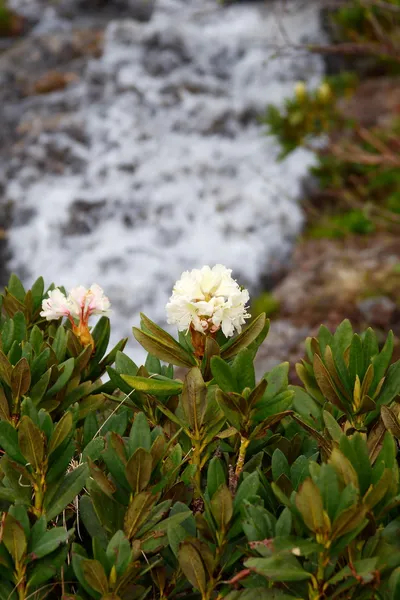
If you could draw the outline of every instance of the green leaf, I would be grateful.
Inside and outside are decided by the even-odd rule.
[[[125,375],[121,375],[121,378],[134,389],[143,392],[157,396],[165,396],[179,394],[181,393],[183,385],[181,381],[166,379],[159,379]]]
[[[46,519],[49,521],[60,515],[67,505],[71,503],[78,495],[81,491],[89,474],[89,470],[87,464],[82,464],[66,475],[54,496],[48,507],[45,496]]]
[[[19,302],[24,303],[26,293],[24,287],[19,279],[15,273],[12,273],[10,276],[6,290],[7,289]]]
[[[391,432],[395,437],[400,438],[400,425],[399,420],[395,412],[390,407],[383,405],[381,408],[381,414],[382,420],[387,430]]]
[[[14,326],[14,340],[19,343],[26,342],[27,334],[27,330],[25,317],[22,312],[18,312],[13,316]]]
[[[181,400],[182,406],[187,420],[192,430],[198,432],[202,426],[207,408],[207,388],[200,371],[196,366],[188,371],[184,381]]]
[[[57,549],[61,544],[66,543],[69,537],[73,532],[73,530],[67,531],[62,527],[56,527],[45,532],[30,549],[30,559],[34,560],[42,558]]]
[[[365,518],[367,510],[366,507],[352,506],[351,507],[341,512],[335,519],[332,525],[332,531],[331,536],[332,540],[336,539],[350,532],[357,530],[360,526],[364,525],[368,522]]]
[[[65,449],[64,448],[60,457],[57,451],[51,458],[50,467],[47,472],[46,479],[47,484],[51,484],[57,482],[61,476],[65,473],[71,461],[74,456],[76,448],[74,440],[71,440]]]
[[[390,576],[388,584],[388,591],[389,593],[388,600],[397,600],[400,596],[400,567],[393,570]]]
[[[290,467],[290,479],[294,489],[297,490],[300,485],[309,475],[309,460],[305,455],[300,455]]]
[[[95,343],[95,351],[93,357],[93,362],[98,363],[102,358],[107,350],[110,338],[110,321],[108,317],[102,316],[97,323],[92,332],[92,336]]]
[[[385,344],[380,353],[373,358],[372,362],[374,370],[374,376],[370,391],[371,395],[375,394],[378,385],[381,380],[385,375],[386,371],[388,368],[393,354],[394,342],[394,336],[392,331],[390,331],[387,337]]]
[[[96,537],[102,546],[106,547],[108,540],[106,529],[102,525],[94,508],[90,496],[85,495],[80,498],[79,505],[80,517],[87,531],[92,538]]]
[[[343,435],[344,435],[342,430],[336,420],[328,411],[324,410],[323,413],[323,417],[325,425],[331,437],[335,442],[339,443]]]
[[[345,413],[345,407],[336,389],[333,381],[329,373],[318,354],[314,354],[313,365],[314,372],[317,383],[322,393],[327,400],[336,406]]]
[[[362,382],[365,372],[363,368],[364,362],[363,351],[361,339],[357,334],[354,334],[352,340],[350,347],[349,364],[349,374],[352,381],[355,381],[357,375]]]
[[[151,437],[149,424],[147,419],[144,413],[138,413],[135,417],[130,433],[129,438],[129,450],[132,455],[138,448],[142,448],[150,452],[151,444]]]
[[[32,286],[31,291],[34,311],[35,311],[40,307],[41,307],[44,291],[44,282],[43,277],[40,276],[34,283]]]
[[[212,498],[220,486],[226,482],[226,476],[224,468],[221,460],[214,456],[209,463],[207,474],[207,490],[210,498]]]
[[[350,438],[343,436],[340,442],[339,447],[340,449],[350,462],[357,474],[359,488],[362,496],[365,493],[370,483],[372,473],[372,469],[369,458],[366,442],[360,433],[357,432]]]
[[[237,337],[233,338],[221,348],[221,357],[226,360],[236,355],[240,350],[248,347],[258,337],[269,322],[267,322],[265,313],[262,313],[240,334]]]
[[[11,387],[13,394],[14,398],[19,398],[27,393],[29,389],[31,382],[31,377],[30,370],[28,362],[25,358],[21,358],[12,370],[11,375]]]
[[[128,567],[131,557],[131,546],[128,539],[121,530],[115,533],[108,545],[106,553],[110,565],[115,565],[117,573],[117,576],[122,576]]]
[[[79,406],[79,414],[78,416],[79,420],[86,418],[90,412],[95,411],[101,407],[104,403],[105,398],[103,394],[92,394],[86,397],[80,401]]]
[[[95,413],[89,413],[87,417],[85,418],[83,428],[83,445],[86,446],[89,442],[93,440],[99,428],[97,417]]]
[[[253,363],[254,355],[249,349],[242,349],[236,356],[232,364],[232,370],[234,374],[234,377],[237,382],[237,391],[242,392],[246,388],[252,389],[256,386],[255,375],[255,371]]]
[[[317,441],[319,446],[328,454],[330,453],[331,449],[331,443],[323,436],[316,430],[307,423],[301,420],[296,414],[292,414],[292,419],[301,425],[302,428],[312,435]]]
[[[233,515],[233,502],[231,493],[225,483],[222,483],[211,499],[211,512],[219,528],[226,531]]]
[[[61,419],[57,424],[50,439],[48,447],[48,455],[50,456],[66,439],[72,431],[73,425],[73,416],[71,412],[66,412]]]
[[[126,477],[134,493],[137,494],[146,488],[150,480],[152,471],[152,457],[150,453],[143,448],[138,448],[130,458],[126,466]]]
[[[320,491],[323,502],[323,505],[329,516],[332,521],[335,516],[339,502],[339,487],[338,478],[335,470],[332,465],[331,465],[325,463],[321,465],[318,478],[313,479],[314,483],[316,483]]]
[[[82,462],[89,460],[95,461],[99,459],[105,447],[105,443],[104,438],[97,437],[87,444],[84,449],[82,453]]]
[[[162,369],[160,360],[156,357],[150,354],[148,354],[146,358],[145,365],[145,367],[149,373],[154,374],[162,374]]]
[[[325,534],[330,532],[330,520],[324,509],[321,495],[319,490],[310,477],[304,481],[296,495],[295,501],[297,509],[299,510],[306,525],[310,530],[317,534]]]
[[[9,421],[10,419],[10,410],[8,401],[3,388],[0,384],[0,420],[4,420]]]
[[[51,352],[50,348],[46,347],[42,352],[38,351],[36,358],[32,361],[31,366],[31,371],[32,383],[36,384],[45,371],[47,367]],[[37,335],[42,335],[39,329],[38,332],[40,333]],[[39,344],[42,345],[42,339]]]
[[[131,415],[130,411],[124,407],[118,411],[118,412],[111,416],[105,421],[100,430],[102,436],[106,436],[108,432],[112,432],[120,436],[124,435]]]
[[[255,598],[258,600],[299,600],[299,598],[296,599],[292,594],[288,594],[281,590],[273,588],[257,587],[252,587],[248,589],[242,589],[238,591],[233,591],[229,592],[227,596],[224,596],[225,600],[254,600]]]
[[[57,330],[54,340],[52,344],[52,348],[56,356],[59,363],[64,362],[67,346],[67,335],[66,331],[63,326],[59,326]]]
[[[386,468],[382,476],[376,484],[370,486],[367,491],[363,498],[364,505],[371,509],[383,499],[390,488],[392,483],[392,471]]]
[[[71,357],[61,364],[58,367],[61,374],[57,380],[54,384],[46,393],[46,398],[50,398],[56,394],[63,389],[70,379],[72,375],[74,369],[75,363],[75,359]]]
[[[91,560],[85,558],[82,562],[82,567],[83,573],[87,582],[92,589],[102,594],[102,595],[107,594],[108,590],[108,583],[106,574],[103,567],[99,561],[91,559]]]
[[[303,581],[311,578],[311,573],[306,572],[294,556],[274,556],[270,558],[253,558],[246,560],[244,565],[257,573],[266,577],[272,581]]]
[[[334,467],[337,474],[339,478],[346,486],[349,484],[353,485],[355,489],[359,489],[359,483],[357,474],[354,468],[351,463],[345,455],[338,449],[334,448],[332,451],[328,462]]]
[[[232,392],[240,392],[239,387],[233,370],[225,360],[218,356],[212,356],[210,363],[211,367],[211,371],[215,381],[218,385],[221,390],[227,393]]]
[[[170,334],[165,331],[155,323],[148,318],[144,313],[140,313],[141,321],[141,325],[143,330],[147,330],[150,334],[161,341],[167,346],[171,348],[176,348],[177,350],[182,347]]]
[[[272,474],[274,481],[277,481],[279,477],[284,473],[290,479],[290,468],[286,457],[278,447],[274,452],[272,456]]]
[[[221,390],[217,388],[215,397],[219,406],[226,418],[229,424],[234,427],[238,431],[240,431],[242,426],[243,418],[239,407],[233,396],[225,393]]]
[[[126,512],[124,524],[124,531],[128,539],[132,539],[148,516],[157,500],[157,497],[150,492],[142,492],[137,494],[130,503]]]
[[[18,431],[18,441],[19,447],[22,453],[34,470],[38,472],[42,466],[44,455],[44,444],[43,435],[39,429],[28,416],[24,415],[20,421]]]
[[[195,363],[195,359],[177,342],[171,337],[175,344],[166,343],[164,339],[162,340],[144,332],[137,328],[133,328],[133,334],[137,341],[143,346],[146,351],[164,361],[177,366],[186,367],[192,367]]]
[[[281,392],[287,388],[288,382],[289,365],[288,361],[278,365],[272,369],[269,373],[264,376],[268,384],[266,392],[264,396],[265,400],[270,400],[276,396]]]
[[[400,361],[398,361],[389,367],[382,389],[378,397],[377,404],[379,406],[386,405],[396,398],[400,393]]]
[[[19,522],[10,514],[6,514],[3,524],[2,541],[13,559],[14,563],[20,562],[26,551],[27,543],[23,528]]]
[[[127,355],[120,351],[116,353],[115,365],[115,369],[118,374],[127,374],[133,376],[137,375],[138,368],[134,361],[130,359]]]
[[[282,512],[278,519],[276,523],[275,530],[275,536],[278,537],[285,536],[289,536],[291,532],[292,526],[292,514],[290,510],[286,507]]]
[[[29,569],[29,577],[27,587],[29,591],[40,586],[47,581],[57,576],[60,572],[61,568],[65,565],[67,557],[68,551],[67,545],[61,547],[58,551],[54,552],[46,557],[35,562],[33,569]]]
[[[26,460],[19,449],[18,436],[16,429],[9,422],[5,421],[0,421],[0,445],[10,458],[20,464],[24,465],[26,464]]]
[[[207,581],[205,568],[199,550],[194,545],[189,542],[183,542],[180,546],[178,552],[178,559],[180,568],[193,587],[200,591],[203,597],[205,594]]]
[[[176,558],[178,558],[178,552],[180,544],[188,537],[188,533],[182,525],[176,524],[170,524],[167,529],[168,542]]]
[[[330,585],[334,585],[343,579],[347,577],[353,577],[356,575],[360,582],[365,583],[370,583],[374,579],[378,558],[379,557],[373,557],[375,558],[370,558],[359,560],[354,561],[350,569],[349,565],[345,566],[342,570],[335,574],[327,583]]]
[[[3,380],[8,386],[12,386],[11,385],[12,365],[11,364],[7,357],[0,348],[0,376]],[[3,328],[3,332],[4,334],[4,330]]]
[[[235,497],[234,502],[234,507],[235,513],[239,510],[244,500],[248,500],[252,497],[257,495],[260,485],[260,480],[257,472],[255,471],[245,477],[238,487]]]
[[[41,402],[44,396],[50,381],[52,370],[50,367],[40,378],[38,382],[31,388],[30,392],[30,396],[33,402],[37,406]]]

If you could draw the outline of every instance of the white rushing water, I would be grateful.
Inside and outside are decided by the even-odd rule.
[[[261,277],[273,271],[285,259],[303,220],[297,202],[301,184],[313,157],[300,149],[282,163],[276,161],[279,148],[275,140],[265,136],[265,129],[256,119],[268,103],[282,104],[300,78],[317,85],[323,69],[320,59],[294,50],[280,54],[275,50],[285,43],[284,28],[293,44],[321,40],[318,10],[314,2],[271,2],[221,7],[215,0],[158,0],[151,22],[147,24],[127,20],[109,23],[103,56],[90,60],[83,78],[67,90],[49,95],[43,102],[64,101],[67,108],[57,130],[43,132],[26,147],[23,161],[8,185],[5,196],[15,204],[15,213],[31,214],[28,221],[16,218],[10,232],[11,268],[22,275],[28,284],[39,275],[67,287],[98,282],[113,302],[114,339],[130,334],[131,326],[138,323],[138,312],[144,311],[157,322],[165,322],[164,307],[173,283],[184,269],[220,262],[232,268],[238,280],[256,290]],[[56,154],[65,166],[60,173],[46,171],[46,162]]]

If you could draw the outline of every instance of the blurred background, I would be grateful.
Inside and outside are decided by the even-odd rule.
[[[100,283],[113,304],[114,341],[129,334],[141,311],[165,326],[165,305],[174,283],[183,270],[220,262],[233,269],[234,278],[251,290],[253,316],[265,310],[275,323],[260,357],[263,371],[288,358],[293,362],[303,354],[303,341],[323,322],[332,328],[348,316],[357,330],[370,324],[383,333],[392,327],[399,334],[400,246],[398,235],[400,213],[400,0],[276,0],[219,2],[215,0],[0,0],[0,287],[6,285],[10,272],[16,272],[28,286],[41,274],[50,283],[67,287]]]

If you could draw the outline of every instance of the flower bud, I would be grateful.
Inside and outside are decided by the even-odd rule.
[[[317,98],[324,103],[328,103],[332,98],[332,90],[329,84],[325,82],[326,83],[322,83],[317,92]]]
[[[296,83],[295,88],[295,93],[296,97],[299,102],[303,102],[305,99],[307,95],[307,89],[305,84],[301,81],[300,81]]]

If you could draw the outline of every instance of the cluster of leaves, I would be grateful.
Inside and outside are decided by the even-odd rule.
[[[268,106],[263,121],[268,127],[269,133],[277,137],[282,148],[279,158],[282,159],[300,146],[308,146],[316,136],[328,134],[339,127],[343,127],[345,122],[337,108],[337,98],[352,92],[356,83],[356,78],[349,74],[345,73],[339,76],[327,78],[316,91],[309,91],[301,81],[296,86],[294,96],[286,99],[283,108],[272,105]]]
[[[366,2],[362,0],[352,0],[335,9],[332,14],[332,19],[335,31],[335,37],[337,42],[354,42],[371,54],[376,59],[371,61],[370,69],[376,70],[376,64],[380,65],[378,70],[395,74],[399,74],[398,49],[398,32],[400,21],[399,4],[398,0],[386,0],[382,2],[378,0],[370,0]]]
[[[167,599],[228,600],[348,599],[398,599],[400,591],[400,500],[398,463],[400,362],[392,364],[393,336],[380,349],[372,329],[358,336],[346,320],[333,334],[322,326],[317,338],[306,340],[306,359],[296,367],[303,386],[288,385],[289,363],[280,364],[257,381],[254,366],[255,355],[268,334],[269,324],[262,313],[240,334],[228,341],[221,333],[206,338],[202,360],[195,355],[189,331],[175,339],[145,316],[133,335],[150,354],[140,368],[123,351],[125,339],[105,356],[109,335],[109,320],[103,317],[92,331],[96,347],[81,348],[69,326],[60,322],[49,324],[39,317],[39,306],[46,291],[40,278],[28,292],[13,275],[2,298],[0,349],[0,600],[56,598],[83,600]]]
[[[359,82],[356,73],[350,72],[340,74],[327,80],[317,91],[311,92],[298,85],[293,97],[286,100],[284,107],[269,106],[264,120],[270,133],[278,139],[282,149],[280,157],[283,158],[300,146],[305,146],[317,153],[318,161],[311,170],[319,189],[319,203],[310,213],[310,236],[315,237],[342,237],[349,233],[368,234],[379,228],[393,229],[398,227],[400,208],[400,124],[396,116],[368,129],[356,118],[350,119],[345,117],[342,98],[356,92]],[[399,59],[400,5],[398,0],[387,2],[351,0],[329,13],[335,25],[335,45],[331,48],[339,55],[341,47],[344,56],[359,57],[373,56],[373,77],[397,75],[399,71]],[[354,69],[358,63],[353,61],[349,66]],[[325,202],[321,212],[321,197]],[[362,79],[367,74],[361,69]]]
[[[22,32],[23,26],[23,21],[22,17],[14,12],[9,8],[7,0],[0,0],[0,37],[6,37],[18,35]]]

